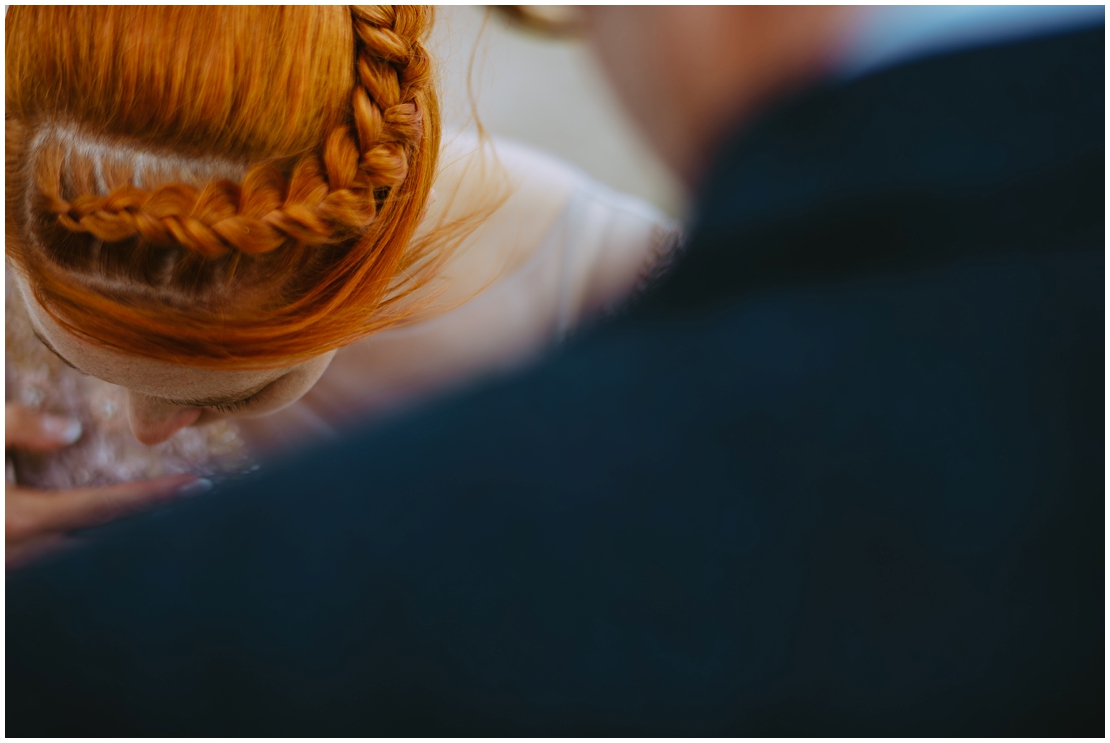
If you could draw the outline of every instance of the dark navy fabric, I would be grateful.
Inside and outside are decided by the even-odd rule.
[[[7,732],[12,735],[383,735],[387,734],[1084,735],[1103,735],[1104,663],[1104,39],[1102,29],[928,59],[799,96],[737,135],[702,190],[690,247],[669,278],[624,315],[590,330],[528,372],[446,399],[396,423],[272,467],[261,480],[109,527],[89,547],[9,575],[7,590]]]

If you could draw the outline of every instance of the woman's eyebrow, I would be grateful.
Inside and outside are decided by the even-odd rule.
[[[247,392],[242,393],[238,393],[234,395],[190,400],[180,400],[165,398],[158,398],[171,405],[198,407],[204,407],[237,403],[246,400],[262,391],[266,387],[276,380],[270,380],[258,386]]]

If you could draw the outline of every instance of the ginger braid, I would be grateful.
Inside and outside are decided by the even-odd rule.
[[[433,67],[424,45],[434,10],[420,6],[248,8],[13,7],[7,20],[7,183],[8,257],[44,309],[64,328],[94,343],[146,358],[210,368],[255,369],[289,366],[410,319],[430,300],[417,290],[434,278],[449,252],[413,236],[423,215],[439,154],[440,123]],[[256,67],[248,46],[257,37],[273,43]],[[297,125],[277,119],[287,95]],[[216,33],[218,45],[207,48],[212,19],[229,27]],[[140,171],[167,185],[141,188]],[[352,56],[345,58],[334,42],[351,38]],[[314,55],[312,43],[331,44]]]
[[[356,83],[352,99],[353,126],[341,125],[330,131],[322,152],[305,157],[296,164],[287,183],[275,166],[263,162],[251,168],[240,185],[227,180],[213,181],[201,190],[185,184],[169,184],[150,191],[126,185],[105,196],[81,195],[67,201],[62,195],[60,171],[41,177],[38,185],[45,211],[57,215],[58,223],[70,231],[89,234],[108,243],[138,237],[160,246],[181,245],[206,258],[217,258],[233,250],[252,255],[267,253],[292,242],[310,246],[336,244],[359,234],[371,224],[390,190],[406,178],[410,158],[423,137],[424,97],[431,83],[430,62],[419,37],[427,24],[426,9],[413,6],[350,6],[356,46]]]

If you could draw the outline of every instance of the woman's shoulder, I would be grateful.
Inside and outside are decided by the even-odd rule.
[[[586,178],[585,173],[572,164],[538,148],[506,137],[489,135],[469,129],[445,133],[440,156],[440,180],[446,184],[467,176],[489,178],[493,184],[500,181],[514,187],[545,191],[548,195],[568,193]]]
[[[445,137],[429,224],[470,223],[473,232],[462,246],[452,272],[475,275],[494,270],[486,276],[505,280],[539,259],[538,253],[562,253],[567,282],[577,287],[590,284],[596,269],[605,275],[613,270],[636,273],[639,266],[627,264],[646,261],[676,228],[676,223],[659,209],[640,198],[620,192],[594,179],[579,167],[538,148],[501,136],[481,136],[474,131],[452,132]],[[605,291],[604,287],[594,287],[588,292]]]
[[[580,167],[555,154],[505,136],[481,135],[471,129],[448,133],[441,148],[440,175],[436,185],[448,189],[464,183],[467,187],[481,183],[489,189],[506,188],[520,204],[535,205],[536,201],[548,206],[567,207],[574,198],[596,203],[600,207],[634,220],[668,224],[674,222],[658,208],[641,198],[621,192],[597,180]]]
[[[472,227],[474,234],[468,243],[498,249],[478,259],[490,263],[496,258],[510,267],[520,264],[543,243],[543,239],[586,179],[575,167],[538,149],[506,138],[481,135],[471,130],[448,133],[441,149],[439,168],[433,188],[433,199],[425,223],[432,230],[443,223]]]

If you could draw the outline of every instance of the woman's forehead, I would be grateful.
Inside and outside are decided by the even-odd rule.
[[[139,393],[172,400],[205,400],[239,396],[250,393],[288,372],[289,368],[258,370],[221,370],[165,362],[126,354],[91,343],[60,326],[39,304],[20,276],[17,283],[36,334],[59,357],[82,372]]]

